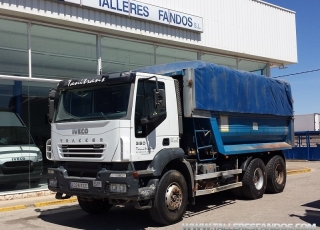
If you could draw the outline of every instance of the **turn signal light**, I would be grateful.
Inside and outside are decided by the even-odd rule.
[[[133,173],[133,177],[136,179],[140,178],[139,177],[139,175],[137,171],[134,171]]]

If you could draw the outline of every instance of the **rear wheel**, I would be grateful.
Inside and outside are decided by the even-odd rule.
[[[249,164],[244,174],[243,179],[242,193],[246,198],[251,199],[257,199],[262,197],[266,189],[267,179],[266,172],[266,168],[262,160],[258,158],[254,158]]]
[[[238,187],[231,190],[231,191],[234,196],[241,199],[242,197],[243,199],[242,188],[243,187]]]
[[[278,155],[276,155],[270,159],[266,166],[267,170],[267,191],[271,193],[279,193],[283,191],[285,187],[286,181],[286,166],[282,157]]]
[[[94,199],[95,200],[87,200],[83,199],[80,197],[78,197],[78,202],[81,208],[86,212],[90,214],[99,214],[108,212],[112,207],[113,205],[106,201]]]
[[[151,218],[155,221],[161,224],[166,225],[172,224],[176,223],[181,220],[185,212],[187,204],[188,194],[187,189],[187,185],[185,180],[181,173],[175,170],[170,170],[164,174],[159,183],[157,191],[155,197],[153,207],[149,211]]]

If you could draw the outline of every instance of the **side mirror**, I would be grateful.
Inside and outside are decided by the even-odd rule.
[[[162,112],[162,113],[157,114],[143,118],[140,119],[141,125],[144,126],[150,125],[154,126],[159,120],[161,121],[158,125],[166,118],[167,114],[166,112]]]
[[[154,107],[157,108],[164,108],[166,107],[165,90],[163,89],[158,89],[158,92],[155,88],[154,90]]]
[[[48,119],[50,123],[52,122],[54,114],[55,104],[56,90],[54,89],[50,89],[49,92],[49,110]]]

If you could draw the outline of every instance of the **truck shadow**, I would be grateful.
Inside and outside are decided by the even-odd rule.
[[[112,208],[107,214],[101,215],[90,215],[81,210],[79,206],[76,203],[71,209],[64,207],[45,209],[38,209],[35,211],[40,212],[39,218],[44,221],[53,224],[78,229],[94,230],[97,229],[144,229],[150,227],[161,227],[150,218],[147,210],[137,210],[131,205],[123,207],[117,206]],[[206,212],[225,207],[227,205],[235,203],[234,197],[232,195],[222,194],[215,194],[196,198],[196,205],[188,205],[184,219],[199,215]]]
[[[297,217],[306,222],[312,225],[312,224],[316,224],[317,227],[320,227],[320,200],[316,200],[318,201],[315,201],[301,205],[303,206],[311,208],[317,209],[319,210],[310,210],[306,209],[305,212],[306,213],[302,216],[297,215],[293,214],[290,215],[290,217]]]
[[[313,208],[320,209],[320,200],[318,200],[316,201],[310,202],[303,205],[302,206]]]
[[[187,218],[202,214],[203,213],[207,212],[227,206],[236,203],[235,196],[228,192],[223,192],[225,193],[220,193],[203,196],[196,197],[196,205],[189,205],[187,208],[186,213],[183,218]]]
[[[159,225],[155,224],[149,216],[147,211],[141,211],[135,210],[133,206],[126,207],[115,207],[110,210],[107,214],[99,215],[91,215],[86,213],[80,209],[71,210],[67,210],[62,212],[58,212],[52,213],[49,211],[41,211],[39,218],[46,222],[74,229],[98,230],[105,229],[111,230],[114,229],[143,229],[149,227],[159,227]]]

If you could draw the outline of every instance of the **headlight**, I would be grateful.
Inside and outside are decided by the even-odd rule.
[[[126,174],[124,173],[112,173],[111,172],[110,177],[113,178],[119,177],[124,178],[126,177]]]
[[[37,161],[42,161],[43,159],[41,151],[38,151],[37,154]]]
[[[46,146],[46,157],[48,160],[52,160],[51,144],[51,139],[49,139],[48,141],[47,139]]]

